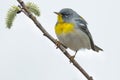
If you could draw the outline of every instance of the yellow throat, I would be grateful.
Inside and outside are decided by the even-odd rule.
[[[57,23],[55,27],[55,32],[57,35],[66,34],[74,31],[74,24],[66,22],[64,22],[63,18],[62,20],[62,15],[60,14],[58,14],[58,19]]]

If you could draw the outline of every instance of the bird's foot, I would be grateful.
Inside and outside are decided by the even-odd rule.
[[[57,39],[56,41],[56,46],[57,44],[56,50],[61,44],[66,50],[67,48],[67,47],[59,41]]]
[[[56,39],[56,43],[55,43],[57,47],[56,46],[56,50],[62,43],[61,43],[57,40]]]
[[[70,63],[73,61],[77,53],[77,50],[74,55],[70,57]]]
[[[74,61],[75,55],[74,55],[70,57],[70,63],[72,63],[73,59]]]

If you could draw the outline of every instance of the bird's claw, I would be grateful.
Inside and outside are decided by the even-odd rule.
[[[70,63],[74,60],[75,56],[76,55],[74,55],[70,57]]]
[[[67,48],[67,47],[59,41],[57,39],[56,41],[56,47],[57,45],[56,50],[61,44],[66,50]]]
[[[61,44],[57,39],[56,41],[56,47],[57,45],[56,50]]]

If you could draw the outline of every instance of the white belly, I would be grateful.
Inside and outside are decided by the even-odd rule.
[[[85,33],[80,30],[76,30],[78,31],[66,34],[62,34],[57,36],[60,42],[66,46],[67,47],[75,51],[78,51],[80,49],[86,49],[84,48],[90,49],[91,47],[89,38]]]

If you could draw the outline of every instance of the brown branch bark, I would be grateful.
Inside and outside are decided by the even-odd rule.
[[[57,46],[57,40],[52,37],[42,26],[36,18],[35,16],[34,16],[30,13],[22,0],[17,0],[19,3],[21,7],[22,10],[23,8],[23,11],[22,12],[26,14],[24,15],[27,15],[35,24],[43,33],[48,39],[49,39]],[[70,56],[71,58],[71,56],[66,50],[64,47],[64,46],[61,45],[57,47],[64,53],[63,54],[72,62],[70,63],[74,63],[73,64],[85,77],[89,80],[93,80],[92,76],[89,76],[87,72],[79,65],[77,61],[73,59],[71,60]]]

